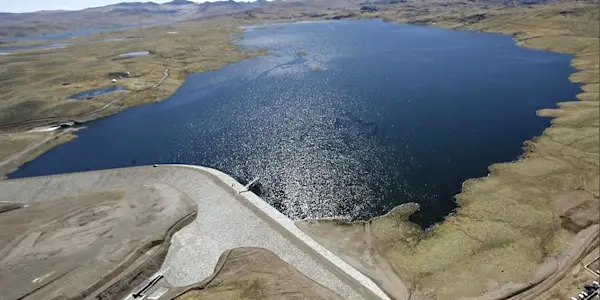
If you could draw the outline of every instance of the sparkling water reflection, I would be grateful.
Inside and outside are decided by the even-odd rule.
[[[174,96],[163,102],[135,107],[112,117],[90,123],[77,140],[54,149],[10,175],[18,177],[156,163],[184,163],[210,166],[231,174],[243,182],[260,176],[259,192],[267,201],[292,218],[342,217],[363,219],[379,215],[401,203],[419,202],[423,209],[414,219],[425,226],[437,221],[454,209],[453,195],[459,192],[463,181],[468,178],[486,176],[488,164],[516,159],[521,152],[522,142],[540,134],[550,121],[535,116],[536,109],[554,106],[556,102],[573,99],[579,88],[568,81],[570,56],[517,47],[508,36],[393,24],[374,21],[311,22],[250,27],[241,42],[249,48],[268,48],[271,54],[233,64],[219,71],[191,75]]]

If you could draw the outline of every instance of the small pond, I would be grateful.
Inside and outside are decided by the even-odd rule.
[[[101,88],[90,90],[72,95],[72,96],[68,97],[68,99],[73,100],[83,100],[100,96],[104,94],[113,93],[111,92],[123,91],[127,89],[123,86],[119,85],[111,85],[113,86],[109,86]]]
[[[145,56],[150,55],[150,51],[137,51],[135,52],[130,52],[117,55],[117,57],[130,57],[141,56]]]
[[[36,49],[41,50],[60,49],[65,48],[69,46],[69,44],[57,43],[56,44],[52,44],[30,45],[26,45],[4,46],[0,46],[0,52],[11,52],[15,51],[32,50]]]

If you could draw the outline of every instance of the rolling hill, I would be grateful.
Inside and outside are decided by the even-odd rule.
[[[151,2],[142,2],[120,3],[101,7],[97,7],[76,11],[66,11],[62,10],[52,11],[41,11],[29,13],[0,13],[0,37],[16,37],[48,34],[63,31],[109,26],[132,25],[150,23],[165,23],[195,18],[207,17],[246,11],[263,6],[267,1],[243,2],[223,1],[199,3],[183,0],[176,0],[162,4]]]

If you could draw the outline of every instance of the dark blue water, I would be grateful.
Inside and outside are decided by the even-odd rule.
[[[535,116],[536,109],[555,106],[555,102],[573,99],[580,88],[568,81],[570,56],[517,47],[509,36],[394,24],[374,20],[304,23],[256,27],[245,33],[243,43],[250,48],[267,47],[273,54],[236,63],[217,71],[191,75],[175,95],[163,102],[138,106],[111,117],[93,122],[74,141],[56,148],[13,173],[11,178],[158,163],[183,163],[210,166],[231,174],[243,182],[260,176],[260,192],[266,200],[292,218],[334,217],[365,218],[379,215],[403,202],[419,202],[423,210],[414,219],[426,227],[455,209],[453,196],[460,191],[462,182],[468,178],[486,176],[488,164],[518,159],[523,142],[541,133],[550,121]]]
[[[120,91],[126,90],[127,89],[123,86],[119,85],[113,85],[105,87],[91,90],[90,90],[75,94],[69,97],[68,98],[68,99],[77,100],[82,100],[95,97],[100,96],[104,94]]]

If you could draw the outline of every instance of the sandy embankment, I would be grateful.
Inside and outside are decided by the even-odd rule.
[[[224,300],[251,299],[272,300],[295,299],[330,300],[343,300],[340,296],[309,278],[268,250],[257,248],[238,248],[223,253],[219,259],[213,275],[206,280],[196,285],[172,290],[164,298],[184,300]]]
[[[146,186],[134,186],[120,189],[99,191],[40,203],[21,203],[26,205],[19,208],[2,212],[0,220],[0,270],[2,299],[80,299],[102,295],[114,300],[158,269],[167,252],[172,234],[194,219],[197,207],[192,199],[176,190],[165,185]]]

